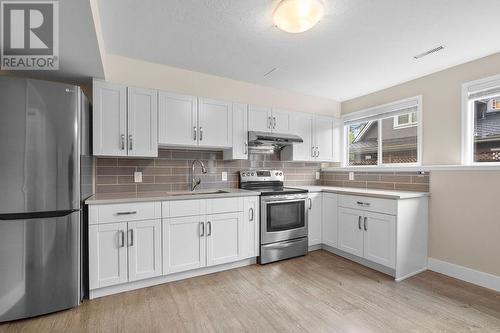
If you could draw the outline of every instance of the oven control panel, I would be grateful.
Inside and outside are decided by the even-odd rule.
[[[284,181],[284,175],[282,170],[241,170],[240,173],[240,178],[242,182],[269,181]]]

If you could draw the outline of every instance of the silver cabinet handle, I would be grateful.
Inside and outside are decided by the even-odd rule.
[[[273,125],[273,129],[277,128],[276,127],[276,123],[277,123],[276,121],[276,117],[273,117],[273,121],[274,121]]]
[[[130,215],[135,214],[138,212],[136,211],[127,211],[125,212],[117,212],[116,215]]]
[[[128,243],[129,241],[128,246],[132,246],[134,245],[133,234],[133,229],[129,229],[127,233]]]
[[[271,116],[268,116],[268,128],[271,129],[272,127],[272,123]]]
[[[193,140],[196,141],[197,139],[197,128],[195,125],[193,128]]]
[[[203,127],[200,127],[199,129],[200,133],[199,137],[200,139],[198,140],[202,141],[203,139]]]
[[[245,150],[244,148],[244,153],[245,155],[248,154],[248,144],[246,141],[244,144]]]
[[[252,208],[249,209],[250,216],[249,221],[254,221],[254,209]]]
[[[357,201],[357,203],[356,201],[357,205],[369,207],[371,204],[366,202]]]
[[[308,198],[309,204],[309,210],[313,209],[312,208],[312,199],[310,198]]]
[[[125,246],[124,235],[124,231],[122,230],[119,231],[119,236],[121,240],[121,244],[120,242],[119,247],[123,247]]]
[[[315,148],[316,147],[312,146],[311,153],[312,157],[315,157]]]
[[[132,135],[129,135],[129,150],[132,150],[133,148],[133,142]]]
[[[362,216],[359,216],[358,219],[358,229],[361,230],[362,228],[361,224]]]
[[[320,155],[319,147],[317,146],[316,145],[316,150],[317,154],[316,157],[319,157]]]
[[[211,223],[209,220],[207,223],[207,236],[211,236]]]
[[[120,135],[120,140],[121,150],[124,150],[125,148],[125,135],[123,134]]]
[[[364,217],[364,230],[367,231],[368,230],[367,225],[367,217]]]
[[[200,237],[203,237],[205,233],[205,229],[204,224],[203,222],[200,222]]]

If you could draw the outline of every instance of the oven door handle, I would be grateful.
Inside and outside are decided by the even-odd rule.
[[[306,198],[302,199],[297,199],[281,200],[283,199],[278,200],[274,200],[264,201],[264,204],[284,203],[304,202],[305,204]]]

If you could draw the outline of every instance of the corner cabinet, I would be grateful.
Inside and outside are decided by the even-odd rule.
[[[167,147],[197,147],[220,148],[228,148],[232,146],[232,103],[186,95],[177,94],[165,92],[159,92],[159,145]]]
[[[93,80],[93,155],[98,156],[123,156],[146,157],[158,157],[157,123],[158,110],[156,90],[131,87],[97,80]]]

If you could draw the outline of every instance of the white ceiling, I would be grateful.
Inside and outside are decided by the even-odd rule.
[[[105,49],[109,53],[294,91],[340,100],[346,100],[500,51],[499,35],[500,27],[500,0],[326,0],[326,15],[319,25],[305,33],[296,35],[283,32],[273,26],[271,13],[279,0],[99,0],[99,6]],[[445,50],[416,61],[413,56],[440,45],[446,45]],[[274,68],[279,68],[267,76],[263,75]]]

